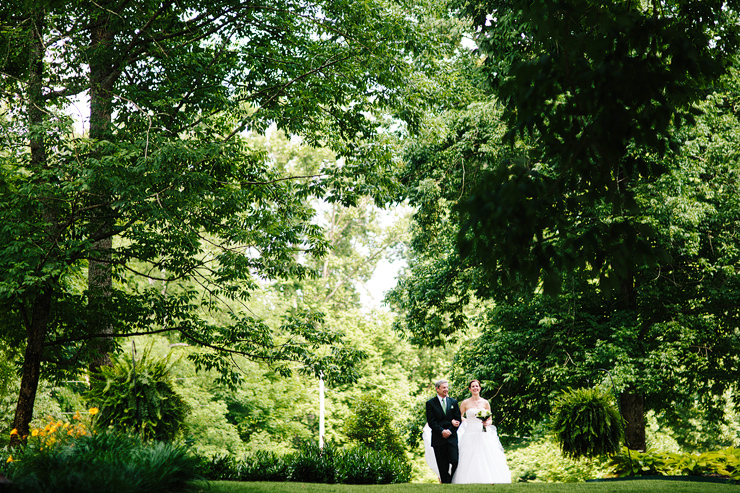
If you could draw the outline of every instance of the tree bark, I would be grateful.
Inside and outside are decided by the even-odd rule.
[[[20,390],[13,423],[13,427],[19,433],[11,437],[11,446],[18,445],[22,437],[28,436],[30,423],[33,418],[33,412],[38,385],[40,378],[40,371],[46,334],[51,308],[51,295],[48,291],[38,295],[32,307],[30,324],[27,328],[27,344],[25,349]]]
[[[634,450],[639,450],[644,451],[646,448],[646,443],[644,409],[644,396],[636,391],[633,386],[629,386],[620,396],[620,407],[622,415],[626,422],[625,427],[625,441],[628,448]],[[633,312],[637,310],[637,299],[634,281],[634,273],[629,268],[625,277],[621,283],[622,305],[627,312]]]
[[[112,270],[110,262],[111,258],[110,251],[112,247],[112,238],[108,237],[93,244],[93,253],[90,258],[88,269],[88,288],[89,292],[88,307],[90,311],[96,315],[93,319],[91,330],[104,334],[112,333],[112,326],[101,316],[105,299],[110,297],[112,290]],[[109,354],[110,348],[105,335],[101,338],[93,340],[91,345],[95,353],[90,363],[90,370],[93,374],[97,373],[101,366],[107,366],[111,364],[111,359]]]
[[[107,191],[101,187],[93,191],[99,206],[90,228],[91,234],[101,239],[94,242],[90,252],[88,263],[88,275],[89,309],[93,316],[91,330],[101,334],[112,333],[112,326],[101,316],[106,312],[100,308],[112,293],[112,274],[111,253],[114,242],[111,235],[112,223],[112,211],[105,204],[108,198]],[[109,48],[114,36],[110,14],[106,13],[105,18],[91,33],[90,92],[90,137],[94,140],[104,140],[110,138],[112,123],[112,103],[114,82],[120,71],[114,68],[113,61],[108,57]],[[109,355],[110,345],[104,338],[91,341],[91,346],[95,354],[90,364],[91,373],[95,374],[101,366],[111,365],[111,360]]]
[[[644,397],[629,389],[628,389],[620,395],[620,404],[622,415],[626,422],[625,431],[625,438],[626,444],[629,449],[642,451],[646,450],[646,441],[644,411]]]
[[[13,425],[19,434],[11,436],[11,446],[18,445],[23,437],[28,435],[39,381],[45,341],[51,310],[52,290],[47,282],[36,288],[36,292],[26,317],[26,344],[19,395]],[[30,169],[38,173],[47,166],[44,132],[40,130],[45,120],[45,104],[43,95],[44,47],[42,37],[45,19],[43,11],[36,11],[32,17],[34,37],[29,50],[28,119],[29,130]],[[40,213],[45,225],[48,238],[54,239],[57,231],[54,201],[41,199]],[[55,245],[52,239],[46,246],[50,251],[46,262],[53,262]],[[39,265],[37,271],[42,269],[44,265]]]

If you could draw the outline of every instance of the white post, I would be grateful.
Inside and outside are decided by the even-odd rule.
[[[319,391],[319,447],[323,450],[324,442],[324,434],[325,430],[324,425],[324,417],[325,413],[324,406],[324,389],[323,372],[320,372]]]

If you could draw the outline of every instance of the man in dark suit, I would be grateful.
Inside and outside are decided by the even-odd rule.
[[[456,400],[448,396],[449,386],[447,381],[441,380],[435,384],[437,395],[426,402],[426,414],[427,422],[432,431],[431,442],[442,483],[450,483],[458,464],[458,446],[457,431],[461,421],[461,415],[459,406]]]

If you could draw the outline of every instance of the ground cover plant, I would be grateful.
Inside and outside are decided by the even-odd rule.
[[[623,448],[622,453],[612,458],[609,464],[612,468],[612,473],[620,477],[627,476],[663,475],[694,476],[720,475],[728,477],[735,481],[740,481],[740,450],[732,446],[722,450],[706,452],[700,454],[663,452],[649,450],[645,452],[631,451]]]

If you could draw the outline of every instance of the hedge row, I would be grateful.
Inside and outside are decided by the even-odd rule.
[[[199,472],[204,478],[212,480],[255,481],[290,481],[299,482],[357,484],[388,484],[409,482],[411,477],[411,466],[405,459],[388,453],[376,451],[362,446],[344,449],[328,444],[321,448],[316,445],[304,445],[300,451],[285,455],[280,455],[269,452],[257,452],[238,458],[232,455],[219,455],[211,457],[202,457]]]

